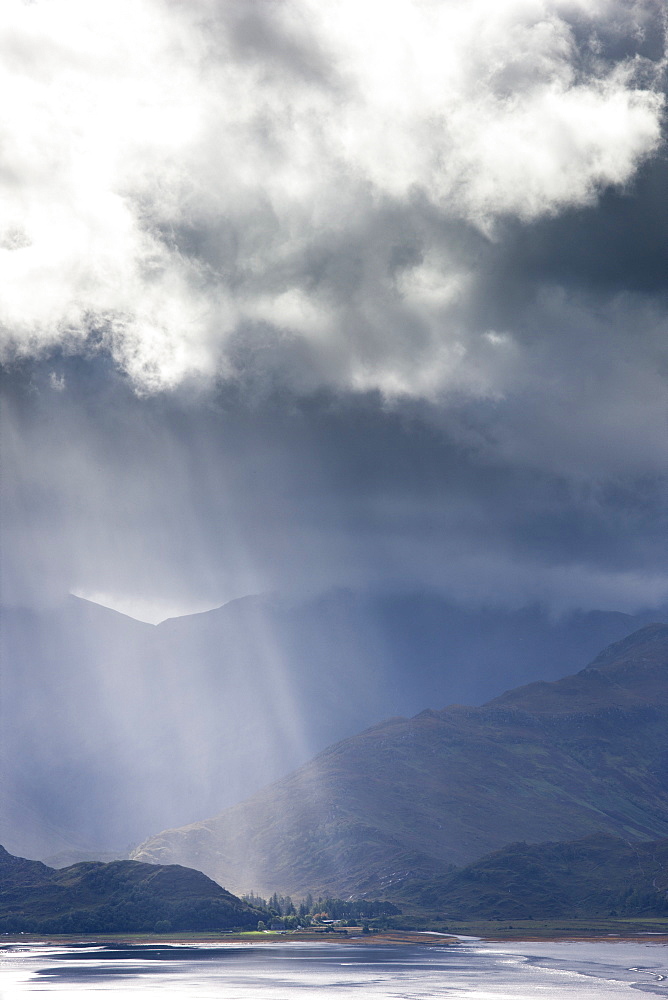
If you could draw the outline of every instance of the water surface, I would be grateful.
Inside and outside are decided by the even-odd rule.
[[[462,1000],[610,1000],[638,997],[640,993],[668,998],[668,948],[662,944],[621,942],[493,943],[473,939],[454,945],[402,945],[283,942],[279,944],[115,945],[58,945],[35,942],[8,944],[0,949],[0,987],[2,1000],[13,1000],[34,992],[80,997],[88,994],[113,992],[115,1000],[171,998],[187,1000],[332,1000],[336,998],[385,998],[389,1000],[424,1000],[441,997]]]

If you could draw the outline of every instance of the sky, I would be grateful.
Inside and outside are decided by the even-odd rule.
[[[331,0],[5,0],[0,36],[0,354],[2,361],[2,601],[37,608],[75,593],[152,622],[265,591],[309,596],[329,589],[434,591],[467,606],[642,609],[667,602],[666,519],[668,324],[668,165],[665,139],[666,13],[661,0]]]

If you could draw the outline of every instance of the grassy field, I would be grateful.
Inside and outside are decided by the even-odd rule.
[[[41,940],[68,943],[74,941],[108,942],[138,944],[153,942],[170,943],[191,942],[268,944],[289,941],[320,941],[324,943],[358,943],[372,940],[385,943],[434,943],[433,931],[443,935],[443,943],[457,935],[471,936],[494,940],[625,939],[640,938],[668,942],[668,920],[657,918],[635,919],[614,918],[591,921],[577,919],[496,921],[471,921],[451,922],[403,917],[394,919],[392,927],[371,930],[370,934],[364,934],[361,927],[349,927],[326,932],[312,928],[299,931],[193,932],[162,934],[157,933],[69,935],[0,934],[0,944]]]
[[[604,938],[608,937],[633,938],[641,936],[664,936],[668,941],[668,918],[633,918],[569,919],[565,918],[551,919],[445,921],[403,917],[394,919],[393,924],[398,930],[402,927],[415,929],[437,931],[446,934],[478,936],[485,938],[514,940],[574,938]]]

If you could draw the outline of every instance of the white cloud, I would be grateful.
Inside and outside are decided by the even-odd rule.
[[[391,0],[380,8],[351,0],[224,3],[202,0],[186,5],[159,0],[53,0],[28,4],[7,0],[0,46],[0,85],[5,98],[0,121],[0,321],[7,355],[38,353],[60,343],[77,350],[94,330],[140,389],[149,391],[231,370],[231,345],[260,322],[280,345],[303,344],[301,384],[324,382],[426,396],[464,380],[470,391],[493,392],[487,373],[461,371],[469,349],[457,312],[472,275],[424,236],[415,261],[392,269],[377,236],[383,209],[391,203],[410,220],[415,198],[442,214],[491,232],[498,217],[512,215],[528,220],[592,202],[604,185],[625,183],[659,142],[661,99],[649,86],[637,84],[638,61],[597,62],[584,74],[571,23],[575,17],[602,24],[619,14],[612,2],[549,0]],[[313,258],[356,243],[359,260],[354,294],[345,296],[312,277]],[[639,26],[648,2],[635,7]]]

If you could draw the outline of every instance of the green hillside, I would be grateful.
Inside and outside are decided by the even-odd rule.
[[[240,927],[255,928],[259,913],[200,872],[176,865],[157,866],[130,861],[80,863],[58,871],[39,862],[13,857],[0,846],[0,932],[72,933],[227,929]]]
[[[603,833],[633,841],[668,838],[668,625],[652,625],[611,646],[582,672],[554,683],[533,684],[508,693],[479,708],[452,706],[441,711],[425,711],[411,719],[394,718],[327,749],[308,764],[243,803],[206,822],[164,832],[145,842],[134,855],[138,860],[194,866],[237,892],[251,890],[272,893],[400,897],[403,884],[442,876],[449,866],[462,866],[512,842],[566,841]]]

